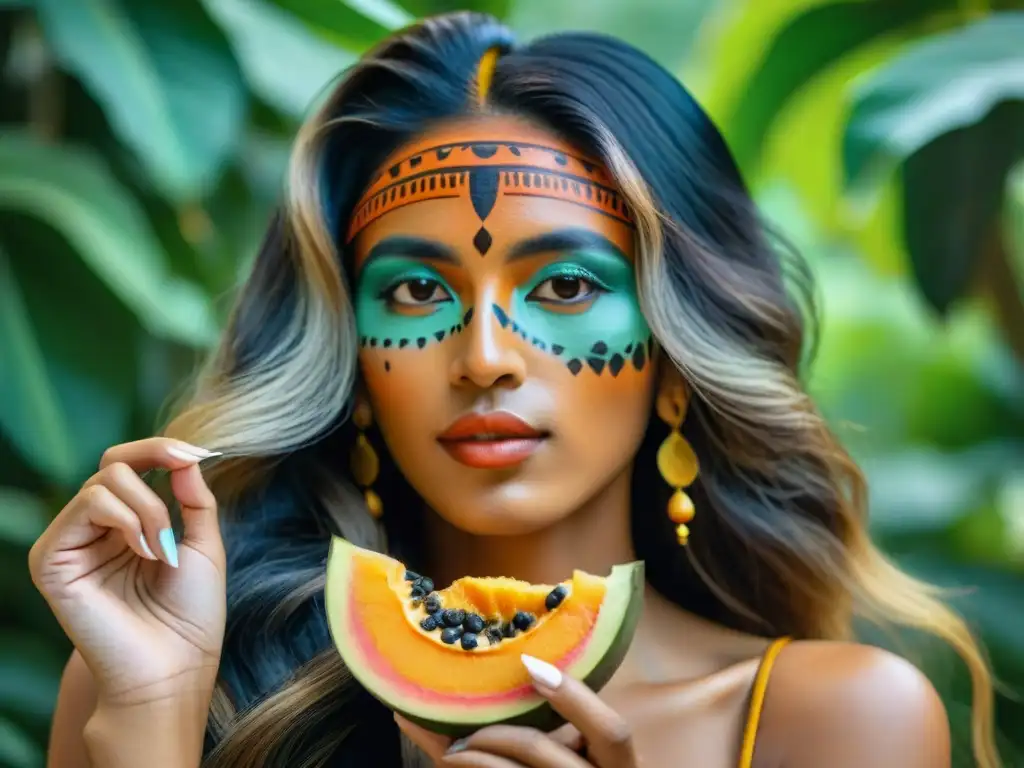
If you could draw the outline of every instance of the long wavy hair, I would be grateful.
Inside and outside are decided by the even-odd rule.
[[[681,371],[695,394],[683,430],[699,455],[702,474],[691,490],[698,511],[689,548],[679,548],[664,510],[670,490],[658,476],[653,454],[668,429],[653,417],[633,469],[632,534],[653,587],[681,607],[727,626],[767,636],[842,640],[851,636],[854,617],[924,630],[948,641],[964,660],[973,680],[973,750],[980,766],[999,765],[993,737],[993,691],[985,661],[964,622],[938,599],[937,590],[902,573],[874,548],[867,533],[865,479],[823,421],[800,382],[801,359],[812,335],[813,295],[806,267],[768,235],[719,131],[682,86],[647,55],[615,39],[592,34],[558,34],[516,46],[509,31],[489,16],[461,13],[430,18],[385,40],[348,71],[296,138],[284,203],[274,219],[218,347],[199,374],[190,400],[165,433],[235,456],[210,470],[208,480],[222,504],[228,561],[228,625],[207,739],[207,768],[402,764],[400,737],[390,714],[352,679],[330,642],[323,602],[325,564],[330,533],[416,563],[424,505],[390,461],[378,435],[371,435],[384,462],[378,489],[388,489],[382,525],[372,520],[349,476],[347,456],[354,434],[349,418],[357,376],[357,344],[346,255],[337,245],[356,200],[387,153],[437,121],[478,112],[519,115],[545,126],[606,163],[637,218],[639,300],[662,354]],[[502,49],[485,105],[472,98],[478,61],[492,46]]]

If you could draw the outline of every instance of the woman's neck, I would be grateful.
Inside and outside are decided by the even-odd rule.
[[[457,529],[434,513],[427,514],[426,543],[429,554],[429,572],[440,586],[464,576],[505,576],[536,583],[554,584],[569,578],[575,568],[599,575],[606,575],[613,565],[635,560],[629,521],[631,469],[626,469],[597,495],[573,513],[554,524],[526,534],[505,536],[477,536]]]

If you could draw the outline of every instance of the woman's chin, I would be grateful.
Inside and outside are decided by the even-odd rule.
[[[481,536],[504,536],[527,535],[555,524],[560,520],[571,515],[575,507],[571,504],[562,502],[559,496],[565,496],[563,489],[549,489],[548,493],[538,483],[513,482],[500,485],[479,493],[451,495],[434,508],[440,516],[453,526],[469,534]]]

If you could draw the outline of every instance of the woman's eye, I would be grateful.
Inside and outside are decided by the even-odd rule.
[[[439,281],[423,278],[405,280],[391,290],[388,296],[389,300],[395,304],[402,305],[423,305],[447,301],[452,298]]]
[[[537,286],[527,298],[543,302],[569,303],[586,301],[594,297],[600,290],[595,284],[581,277],[568,275],[549,278]]]

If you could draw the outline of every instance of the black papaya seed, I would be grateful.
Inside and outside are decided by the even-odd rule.
[[[489,627],[486,632],[486,636],[491,643],[494,644],[500,643],[502,639],[501,628]]]
[[[502,634],[504,638],[514,638],[517,633],[515,626],[510,622],[504,625],[502,629]]]
[[[520,611],[515,614],[512,620],[512,623],[516,629],[523,631],[527,630],[531,626],[535,619],[533,615],[529,613]]]
[[[425,595],[433,592],[434,588],[434,584],[432,580],[428,577],[422,577],[415,582],[422,590]]]
[[[434,616],[428,616],[420,621],[420,627],[426,631],[430,632],[438,628],[439,625],[437,621]]]
[[[424,601],[424,605],[427,612],[433,614],[438,612],[441,608],[441,602],[439,597],[434,594],[429,594]]]
[[[477,635],[471,632],[466,632],[461,637],[461,645],[464,650],[472,650],[478,646],[478,642]]]
[[[548,611],[553,610],[559,606],[565,598],[568,592],[568,591],[564,585],[558,585],[548,594],[545,600],[545,606]]]
[[[410,570],[405,571],[404,579],[407,581],[415,581],[421,578],[420,575]]]
[[[468,614],[464,620],[463,625],[467,632],[478,634],[483,631],[485,624],[483,618],[476,614]]]
[[[461,627],[449,627],[442,630],[441,637],[442,641],[447,644],[454,644],[461,637],[463,632]]]
[[[457,627],[461,625],[465,619],[465,611],[460,609],[448,609],[442,612],[442,617],[445,625],[449,627]]]

